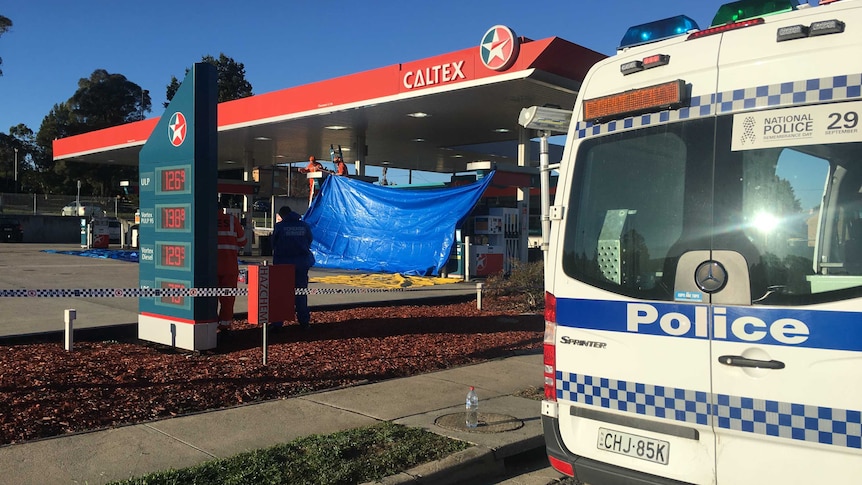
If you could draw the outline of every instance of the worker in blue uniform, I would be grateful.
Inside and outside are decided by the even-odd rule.
[[[311,226],[303,220],[299,214],[293,211],[288,206],[284,206],[279,209],[276,218],[276,222],[272,235],[273,264],[293,264],[295,269],[295,287],[304,289],[308,287],[309,279],[308,275],[309,269],[315,264],[314,256],[310,248],[313,238]],[[310,311],[308,305],[308,298],[306,294],[295,295],[295,309],[298,322],[303,329],[307,329],[310,324]],[[273,322],[272,328],[281,328],[283,322]]]

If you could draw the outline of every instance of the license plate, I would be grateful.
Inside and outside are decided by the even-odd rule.
[[[597,445],[598,449],[636,458],[660,464],[667,465],[669,461],[669,442],[640,436],[604,428],[599,428]]]

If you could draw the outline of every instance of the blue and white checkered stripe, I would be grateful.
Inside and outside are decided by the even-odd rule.
[[[716,101],[718,105],[718,113],[723,114],[757,108],[808,104],[813,103],[859,98],[862,94],[862,74],[855,74],[824,78],[782,83],[775,85],[736,90],[718,94]]]
[[[717,400],[715,416],[719,427],[735,430],[805,441],[809,441],[858,449],[862,448],[862,412],[800,404],[784,403],[776,401],[747,398],[719,394]]]
[[[704,95],[706,96],[693,97],[689,107],[684,107],[677,110],[646,114],[600,124],[594,124],[590,122],[578,122],[576,128],[576,135],[578,139],[593,136],[602,135],[625,130],[640,128],[652,125],[704,117],[713,114],[714,100],[714,95]]]
[[[643,415],[680,421],[708,425],[711,412],[708,393],[674,388],[622,381],[557,371],[557,398],[590,405],[594,405],[613,410],[632,412]]]
[[[837,409],[794,403],[787,403],[668,387],[629,382],[557,371],[556,378],[556,391],[558,399],[620,411],[700,425],[716,425],[720,428],[857,449],[862,449],[862,411]]]
[[[681,108],[677,110],[646,114],[599,124],[588,122],[578,122],[576,126],[576,135],[577,139],[683,120],[730,113],[761,108],[799,105],[862,98],[862,73],[815,79],[803,80],[734,90],[715,94],[693,97],[689,107]]]

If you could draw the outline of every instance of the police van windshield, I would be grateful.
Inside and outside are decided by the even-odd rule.
[[[616,293],[642,299],[673,300],[677,259],[687,251],[723,249],[740,253],[747,263],[752,303],[776,303],[796,305],[862,296],[862,143],[819,144],[732,151],[733,117],[725,116],[648,127],[583,140],[578,150],[564,236],[563,268],[568,276]]]

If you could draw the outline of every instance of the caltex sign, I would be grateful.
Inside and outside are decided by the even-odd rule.
[[[493,70],[500,71],[509,68],[517,58],[519,50],[519,41],[513,30],[508,27],[500,25],[496,25],[488,30],[484,35],[480,44],[480,56],[485,67]]]
[[[186,136],[187,125],[185,116],[180,112],[175,112],[171,117],[168,126],[168,136],[170,141],[173,146],[178,147],[183,144]]]

